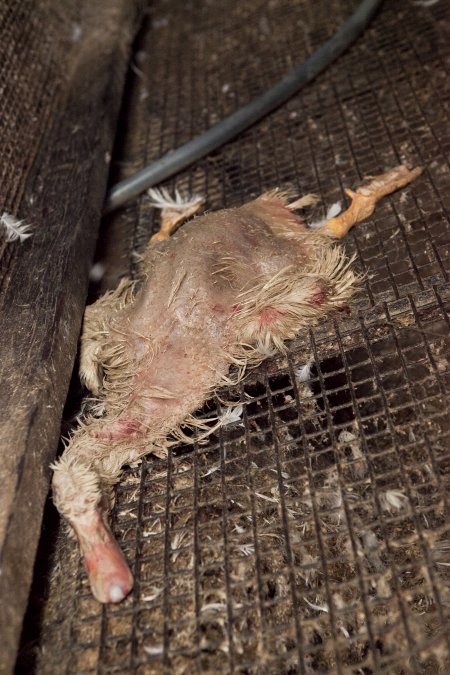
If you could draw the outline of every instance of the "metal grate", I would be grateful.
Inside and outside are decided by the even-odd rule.
[[[426,165],[425,175],[414,186],[382,203],[372,219],[354,229],[345,243],[349,252],[356,251],[367,280],[348,317],[338,316],[293,342],[286,357],[279,356],[251,374],[244,384],[220,395],[243,402],[242,423],[223,429],[204,446],[176,449],[165,462],[149,456],[140,466],[128,470],[118,488],[113,526],[137,579],[132,595],[118,606],[100,607],[91,597],[75,544],[62,536],[55,553],[49,595],[45,605],[38,672],[235,673],[429,673],[450,671],[449,589],[450,537],[448,511],[450,424],[448,412],[448,311],[450,295],[444,267],[449,256],[448,211],[450,193],[445,151],[449,148],[448,91],[443,59],[449,49],[443,32],[450,13],[443,1],[428,9],[395,0],[386,4],[365,36],[315,83],[272,116],[168,184],[206,194],[208,208],[230,206],[275,185],[292,182],[303,192],[319,192],[326,205],[342,197],[342,188],[403,160]],[[153,3],[135,60],[119,173],[125,175],[193,136],[264,89],[329,36],[356,2],[305,2],[189,3],[174,1]],[[134,273],[133,252],[142,250],[154,225],[153,213],[144,197],[108,223],[108,282],[121,273]],[[310,363],[310,378],[305,383],[298,371]],[[221,405],[218,399],[206,403],[205,412]]]

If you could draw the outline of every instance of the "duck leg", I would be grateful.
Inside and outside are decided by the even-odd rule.
[[[162,244],[148,247],[143,263],[141,287],[137,293],[125,282],[122,290],[99,301],[86,315],[82,351],[85,381],[104,398],[103,418],[88,417],[72,436],[63,456],[54,466],[54,502],[68,520],[80,540],[93,593],[100,602],[118,602],[130,592],[133,584],[131,573],[106,521],[112,488],[125,464],[134,462],[149,451],[162,450],[178,440],[187,440],[183,427],[199,428],[199,422],[192,415],[215,388],[229,381],[228,372],[232,362],[243,370],[261,361],[276,350],[283,352],[285,340],[294,338],[302,328],[307,330],[329,312],[345,305],[359,280],[350,268],[351,263],[328,235],[343,236],[354,223],[372,213],[376,200],[411,181],[421,170],[402,167],[377,177],[351,195],[353,201],[348,211],[319,230],[310,231],[293,211],[313,200],[310,196],[289,204],[287,193],[272,191],[241,207],[204,215]],[[162,193],[161,203],[168,198]]]
[[[374,212],[377,201],[400,188],[405,186],[422,173],[422,168],[418,167],[411,169],[404,165],[400,165],[386,173],[376,176],[368,176],[369,183],[360,187],[355,192],[347,188],[345,191],[352,201],[350,206],[346,211],[325,223],[324,230],[328,230],[331,235],[340,238],[344,237],[353,225],[369,217]]]
[[[72,522],[83,553],[85,566],[89,577],[90,587],[95,598],[102,603],[117,603],[124,599],[130,592],[133,586],[133,577],[123,554],[111,531],[107,521],[106,510],[98,507],[87,520]]]
[[[54,473],[52,486],[54,503],[62,515],[66,517],[78,538],[82,552],[92,591],[97,600],[102,603],[119,602],[126,597],[133,587],[133,578],[124,556],[112,533],[107,520],[109,501],[104,489],[116,482],[120,468],[116,468],[106,480],[106,476],[99,473],[94,466],[89,464],[88,458],[82,451],[92,444],[92,439],[84,428],[76,436],[61,458],[52,466]]]

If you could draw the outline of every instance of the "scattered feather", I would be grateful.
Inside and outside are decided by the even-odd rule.
[[[356,435],[349,431],[345,430],[344,430],[339,434],[338,439],[338,441],[343,444],[350,444],[357,440],[357,439]]]
[[[294,374],[296,379],[297,383],[303,383],[309,381],[311,378],[311,370],[312,362],[310,362],[295,370]]]
[[[310,554],[305,552],[303,556],[301,569],[299,573],[300,573],[301,578],[305,581],[306,585],[310,587],[314,585],[318,579],[320,572],[317,566],[317,560]]]
[[[285,479],[285,480],[290,478],[290,477],[289,473],[284,471],[280,471],[281,476]],[[278,470],[276,469],[270,469],[270,471],[276,474],[278,474]],[[286,485],[287,489],[291,488],[292,490],[292,486],[287,486]],[[257,468],[259,468],[258,466]]]
[[[404,495],[402,491],[397,489],[391,489],[380,493],[380,497],[379,498],[381,507],[383,511],[401,510],[407,506],[408,502],[408,498]]]
[[[279,502],[280,501],[276,499],[263,494],[258,492],[255,492],[255,495],[264,500],[267,501],[278,504]]]
[[[241,403],[236,406],[226,408],[219,418],[220,426],[227,426],[236,423],[241,423],[240,426],[243,426],[242,422],[243,406]]]
[[[356,476],[361,478],[366,474],[368,469],[367,462],[362,449],[360,441],[357,435],[347,430],[343,430],[338,437],[338,441],[341,447],[350,449],[352,454],[351,469]]]
[[[313,609],[317,611],[326,612],[324,613],[329,613],[329,609],[327,605],[326,604],[322,605],[312,603],[306,598],[304,598],[304,601]]]
[[[238,547],[235,548],[240,552],[246,557],[250,556],[251,555],[255,552],[255,548],[254,545],[250,544],[244,544],[236,546]]]
[[[313,221],[307,225],[312,229],[317,229],[325,225],[326,222],[332,218],[336,217],[340,213],[342,209],[341,202],[336,202],[331,205],[328,209],[325,217],[317,221]]]
[[[217,471],[221,468],[221,462],[219,461],[211,466],[206,472],[201,475],[202,478],[206,477]]]
[[[163,590],[162,586],[161,588],[153,587],[150,594],[146,595],[141,598],[143,602],[151,602],[157,598],[161,595],[163,591]]]
[[[216,602],[217,603],[212,602],[205,605],[201,608],[201,612],[204,613],[211,613],[222,612],[226,610],[226,605],[222,603]]]
[[[154,646],[144,646],[144,650],[148,655],[153,656],[158,656],[162,654],[164,650],[163,645],[156,645]]]
[[[176,188],[174,199],[170,194],[167,188],[151,188],[146,192],[150,198],[151,205],[155,208],[162,209],[166,208],[182,212],[204,202],[204,198],[202,196],[193,194],[190,198],[184,198]]]
[[[368,529],[361,531],[361,538],[365,555],[370,564],[377,573],[382,573],[386,567],[380,554],[380,543],[375,533],[372,530]]]
[[[433,551],[450,556],[450,540],[443,540],[436,542],[433,547]]]
[[[0,218],[0,224],[6,229],[6,242],[12,242],[18,239],[22,242],[33,234],[30,225],[10,214],[4,211]]]
[[[175,562],[182,551],[182,548],[186,547],[186,544],[182,544],[185,540],[190,534],[188,530],[182,530],[176,533],[175,534],[171,542],[172,556],[172,560]]]
[[[342,209],[341,202],[335,202],[328,208],[326,216],[326,220],[330,220],[330,219],[335,217],[340,213]]]
[[[132,62],[130,62],[130,68],[135,75],[145,81],[146,79],[146,77],[142,70],[134,63]]]
[[[343,635],[348,639],[350,638],[350,634],[346,628],[343,625],[339,626],[339,627]]]

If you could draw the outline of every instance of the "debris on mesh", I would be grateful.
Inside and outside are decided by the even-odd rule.
[[[221,394],[221,399],[246,401],[234,407],[210,400],[203,414],[211,414],[212,408],[238,413],[241,423],[221,426],[206,446],[173,450],[167,460],[145,459],[140,467],[127,472],[116,494],[115,529],[134,568],[137,595],[118,607],[94,608],[91,616],[75,611],[75,624],[79,632],[107,622],[101,667],[125,666],[132,634],[133,652],[148,674],[160,673],[162,660],[167,658],[174,675],[194,671],[196,662],[201,672],[224,672],[224,658],[231,658],[251,675],[266,671],[286,675],[299,671],[301,661],[306,672],[333,672],[339,666],[343,673],[419,673],[448,672],[449,663],[444,628],[439,612],[450,615],[450,535],[443,496],[420,432],[422,420],[410,421],[416,404],[406,395],[398,401],[392,399],[387,410],[373,407],[373,369],[369,355],[375,360],[388,392],[390,377],[402,390],[397,367],[400,347],[382,331],[383,321],[373,326],[368,351],[355,336],[346,350],[352,380],[342,380],[340,364],[325,342],[308,384],[296,376],[304,370],[306,348],[298,352],[291,369],[261,369],[247,382]],[[447,438],[450,430],[434,397],[422,388],[431,380],[422,346],[428,342],[430,353],[437,354],[441,348],[437,322],[424,334],[399,328],[397,338],[422,404],[429,406],[427,438]],[[349,389],[356,387],[359,405],[352,409],[353,421],[341,416]],[[78,642],[79,668],[96,667],[96,656]],[[386,425],[391,416],[403,447],[394,450]],[[77,583],[82,584],[81,603],[91,601],[84,573]],[[317,373],[325,384],[317,397]],[[413,650],[417,653],[416,666],[410,664]],[[311,398],[303,398],[302,387],[311,392]]]

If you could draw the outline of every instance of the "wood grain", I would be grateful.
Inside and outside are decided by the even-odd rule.
[[[51,0],[29,8],[26,16],[17,1],[7,2],[16,24],[22,22],[22,31],[2,36],[18,55],[25,50],[25,57],[12,62],[9,74],[2,69],[0,78],[15,77],[18,82],[41,83],[27,108],[6,119],[6,139],[13,150],[26,136],[30,156],[12,151],[9,171],[0,171],[0,211],[14,212],[33,226],[34,235],[24,242],[7,243],[0,232],[0,485],[0,627],[2,648],[0,673],[9,673],[13,670],[20,631],[30,586],[44,503],[48,492],[51,462],[57,449],[62,411],[69,384],[86,299],[89,271],[95,247],[128,58],[141,11],[139,0],[64,2],[64,13],[58,0]],[[7,90],[12,98],[16,89],[12,86]]]

